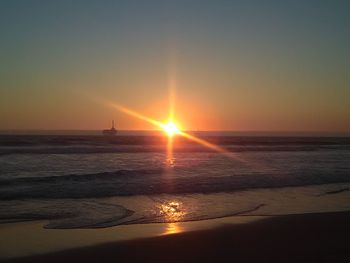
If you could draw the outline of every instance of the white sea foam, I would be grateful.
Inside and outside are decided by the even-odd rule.
[[[0,222],[34,220],[45,219],[49,221],[45,228],[98,228],[126,224],[135,224],[203,220],[238,215],[279,215],[301,213],[340,211],[350,210],[350,191],[343,190],[350,188],[350,183],[315,186],[282,188],[276,189],[258,189],[228,193],[196,194],[176,195],[166,194],[150,196],[139,196],[117,197],[98,199],[88,199],[40,200],[22,200],[0,201]]]

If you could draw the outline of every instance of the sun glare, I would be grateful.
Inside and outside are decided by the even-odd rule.
[[[166,134],[170,137],[174,136],[176,134],[180,133],[180,132],[179,128],[175,125],[176,124],[172,122],[168,122],[168,123],[163,125],[163,129]]]

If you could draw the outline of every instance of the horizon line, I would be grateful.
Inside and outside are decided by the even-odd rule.
[[[258,133],[283,134],[334,134],[350,136],[350,131],[326,131],[318,130],[312,131],[290,130],[292,131],[276,130],[232,130],[225,129],[221,130],[183,130],[189,132],[211,132],[244,133],[255,133],[260,134]],[[42,129],[38,128],[36,129],[0,129],[0,133],[3,132],[77,132],[81,131],[81,132],[85,131],[96,132],[100,132],[103,130],[97,129]],[[118,132],[162,132],[161,129],[119,129]]]

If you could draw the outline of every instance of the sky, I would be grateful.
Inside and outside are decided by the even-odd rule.
[[[350,132],[350,15],[350,1],[231,1],[227,0],[147,1],[122,0],[118,1],[38,1],[0,0],[0,129],[107,129],[114,118],[119,129],[154,129],[152,125],[127,115],[110,106],[113,102],[160,121],[168,119],[169,93],[174,93],[174,117],[183,129],[190,130]]]

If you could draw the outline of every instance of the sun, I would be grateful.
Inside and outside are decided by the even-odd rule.
[[[163,125],[162,126],[163,129],[166,134],[170,137],[174,136],[176,134],[180,133],[180,129],[178,128],[174,122],[169,122]]]

